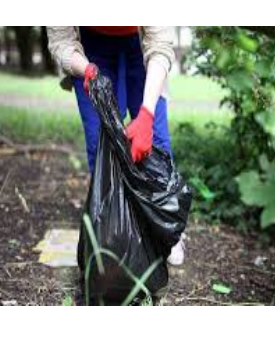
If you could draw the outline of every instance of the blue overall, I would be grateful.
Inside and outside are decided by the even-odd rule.
[[[89,61],[95,63],[103,74],[111,79],[122,117],[125,119],[128,109],[132,120],[136,118],[143,101],[143,96],[146,74],[138,33],[127,36],[117,37],[100,34],[88,29],[80,27],[81,40],[85,53]],[[73,82],[75,91],[84,128],[89,167],[91,174],[93,170],[95,160],[100,128],[100,121],[98,116],[83,88],[83,79],[74,77]],[[154,123],[154,136],[153,141],[154,145],[162,148],[171,154],[171,145],[168,127],[167,112],[167,104],[166,99],[160,97],[156,107]]]

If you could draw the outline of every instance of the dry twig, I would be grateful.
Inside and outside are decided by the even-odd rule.
[[[10,170],[7,175],[0,190],[0,198],[4,190],[5,186],[6,186],[11,173],[11,170]]]
[[[30,213],[30,210],[27,203],[25,198],[24,197],[19,191],[17,187],[15,189],[15,193],[19,199],[22,205],[24,210],[26,213]]]

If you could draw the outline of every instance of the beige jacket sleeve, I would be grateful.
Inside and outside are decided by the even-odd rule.
[[[79,38],[79,33],[77,27],[73,26],[47,26],[47,31],[49,43],[49,49],[51,54],[53,58],[56,62],[59,68],[64,72],[69,75],[74,75],[72,70],[71,65],[72,56],[74,52],[78,52],[85,57],[83,48]]]
[[[70,90],[72,86],[70,76],[74,75],[71,66],[72,55],[76,51],[85,57],[83,47],[80,41],[79,31],[79,27],[75,26],[47,26],[47,31],[49,43],[49,49],[54,60],[56,61],[61,79],[61,86],[65,89]],[[173,49],[173,28],[170,26],[140,26],[139,29],[140,39],[146,68],[149,62],[153,61],[162,65],[167,73],[169,72],[174,61],[175,57]]]
[[[148,65],[148,62],[152,60],[162,65],[165,69],[167,73],[169,72],[175,59],[175,56],[173,48],[173,30],[172,26],[140,26],[141,43],[143,51],[144,57],[145,65]]]

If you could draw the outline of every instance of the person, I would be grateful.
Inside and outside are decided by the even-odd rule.
[[[172,66],[174,59],[172,27],[162,26],[89,26],[82,27],[70,26],[47,26],[49,49],[58,66],[61,77],[61,85],[65,90],[74,88],[84,129],[89,168],[92,174],[95,160],[100,128],[100,120],[87,94],[89,81],[96,77],[98,70],[111,80],[121,114],[125,120],[128,109],[132,121],[126,128],[127,135],[131,142],[131,154],[134,162],[139,162],[151,152],[153,144],[165,150],[172,156],[171,141],[168,127],[167,108],[167,76]],[[168,262],[172,265],[181,265],[184,260],[184,248],[183,241],[181,240],[172,250]]]

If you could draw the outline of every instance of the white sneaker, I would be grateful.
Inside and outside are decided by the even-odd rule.
[[[168,264],[172,265],[173,266],[182,266],[184,262],[185,258],[185,244],[184,240],[186,239],[186,235],[184,234],[182,234],[180,241],[172,248],[171,253],[167,260]]]

